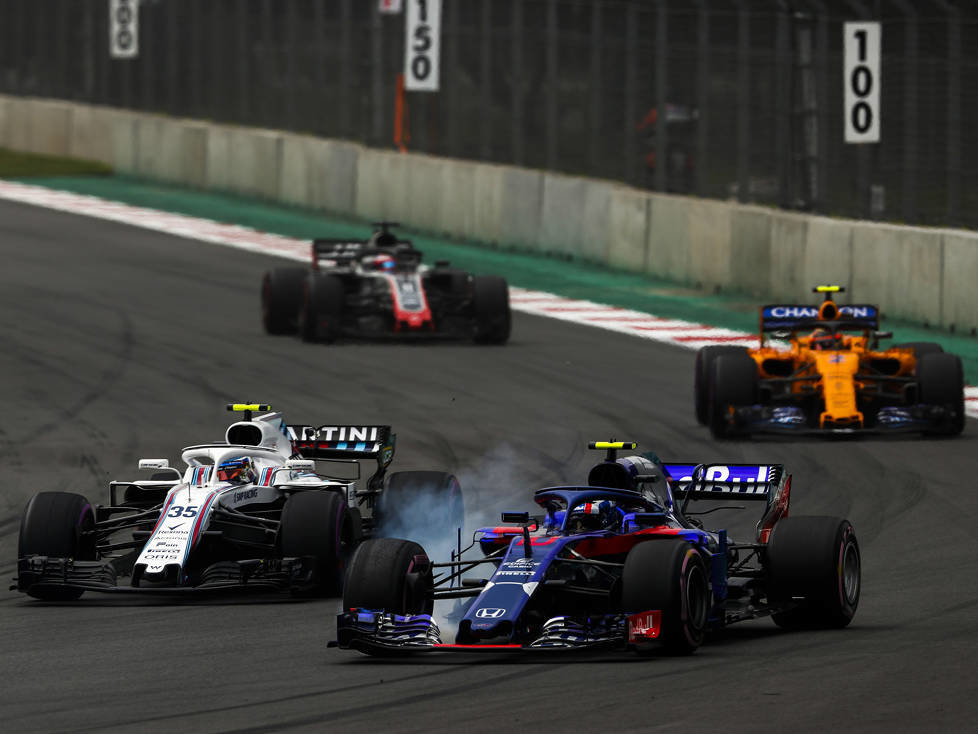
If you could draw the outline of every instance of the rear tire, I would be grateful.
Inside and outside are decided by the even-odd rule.
[[[28,503],[22,515],[18,544],[18,558],[36,555],[54,558],[94,561],[97,557],[93,532],[95,523],[94,509],[85,497],[74,493],[58,492],[43,492],[34,496]],[[61,588],[25,589],[31,597],[47,601],[63,601],[79,599],[84,590]]]
[[[340,334],[340,323],[344,298],[343,282],[336,276],[310,272],[303,285],[301,307],[299,312],[298,325],[299,334],[303,341],[312,342],[318,341],[333,342]]]
[[[710,382],[709,423],[712,436],[717,439],[729,438],[736,434],[737,430],[728,423],[729,406],[738,407],[754,405],[757,401],[758,388],[757,363],[747,354],[719,354],[714,360],[712,378]]]
[[[796,605],[772,615],[774,622],[781,627],[790,628],[805,626],[841,628],[849,624],[858,606],[861,582],[861,561],[858,543],[853,528],[846,519],[824,516],[785,517],[774,526],[766,552],[766,563],[768,574],[768,600],[772,605],[787,604],[794,599]]]
[[[344,586],[343,609],[359,608],[404,615],[429,614],[433,611],[432,591],[433,587],[432,571],[423,547],[412,541],[393,538],[380,538],[366,541],[360,545],[350,561]],[[424,559],[420,566],[416,561]]]
[[[312,556],[315,560],[315,575],[311,588],[295,588],[294,593],[311,593],[315,595],[335,595],[340,591],[346,562],[355,542],[356,534],[353,527],[353,520],[344,497],[335,492],[310,490],[291,495],[283,507],[279,532],[279,544],[283,558]]]
[[[262,321],[266,332],[275,335],[296,333],[297,321],[302,298],[303,281],[309,271],[305,268],[289,267],[287,268],[276,268],[265,273],[262,280],[261,294],[262,298]]]
[[[455,542],[457,536],[457,528],[464,527],[464,501],[459,483],[455,476],[444,472],[426,471],[406,471],[391,474],[379,499],[376,510],[380,532],[389,537],[404,537],[420,539],[427,543]]]
[[[475,276],[472,281],[472,298],[474,325],[474,339],[476,343],[487,344],[503,344],[509,339],[511,328],[511,316],[507,281],[499,276]]]
[[[692,654],[702,643],[706,633],[711,602],[709,586],[709,572],[700,553],[686,541],[676,539],[644,541],[633,547],[626,557],[621,580],[623,611],[628,614],[660,609],[662,615],[660,639],[666,650],[674,654]]]
[[[920,358],[917,363],[917,373],[919,402],[923,404],[941,406],[954,411],[955,415],[951,417],[942,425],[926,432],[933,435],[957,435],[963,431],[966,419],[964,404],[964,380],[961,359],[955,355],[944,353],[929,353]]]
[[[709,406],[710,382],[714,361],[719,355],[736,354],[748,354],[748,349],[744,347],[725,345],[712,345],[701,348],[697,353],[695,366],[694,389],[695,411],[697,420],[700,425],[707,425],[709,420]]]

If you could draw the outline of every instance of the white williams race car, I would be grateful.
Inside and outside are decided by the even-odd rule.
[[[345,559],[363,537],[382,533],[385,521],[400,534],[414,504],[437,500],[425,519],[453,538],[463,516],[461,491],[454,476],[440,472],[403,472],[385,475],[394,453],[394,437],[389,426],[287,425],[280,413],[252,414],[270,406],[236,403],[227,409],[244,413],[244,420],[229,425],[223,442],[194,445],[182,450],[183,471],[173,468],[166,459],[141,459],[139,469],[153,471],[150,479],[110,482],[109,505],[93,505],[82,495],[63,492],[42,492],[30,499],[20,525],[16,589],[43,600],[75,600],[87,590],[114,592],[179,592],[229,589],[329,594],[339,591]],[[360,459],[376,459],[376,471],[360,483]]]

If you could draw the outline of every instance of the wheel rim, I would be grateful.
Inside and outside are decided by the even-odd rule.
[[[851,606],[855,604],[859,594],[860,580],[860,560],[858,550],[854,543],[846,543],[843,553],[841,566],[842,588],[846,603]]]

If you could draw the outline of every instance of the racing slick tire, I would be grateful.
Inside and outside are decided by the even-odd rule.
[[[472,303],[474,323],[474,342],[482,344],[503,344],[509,339],[511,328],[511,316],[508,287],[506,280],[498,276],[474,276],[472,282]]]
[[[279,547],[283,558],[314,557],[315,567],[311,583],[294,586],[292,590],[295,595],[337,595],[341,589],[345,566],[356,537],[352,518],[345,500],[338,492],[309,490],[295,493],[288,498],[282,510],[279,529]]]
[[[709,388],[713,365],[716,358],[721,355],[734,354],[748,354],[747,348],[729,345],[711,345],[698,349],[695,366],[694,388],[695,411],[697,420],[700,425],[707,425],[709,418]]]
[[[766,553],[766,565],[768,576],[768,600],[773,606],[786,605],[794,600],[794,606],[772,614],[773,622],[783,628],[814,627],[843,628],[850,623],[858,607],[861,582],[861,560],[858,542],[851,524],[847,520],[829,516],[802,516],[782,518],[772,530]]]
[[[758,387],[757,364],[746,352],[741,354],[721,354],[714,359],[712,377],[710,381],[709,416],[709,426],[713,437],[717,439],[729,438],[738,433],[737,427],[730,425],[728,418],[728,411],[731,406],[737,407],[753,405],[757,402]]]
[[[377,503],[376,514],[380,533],[388,537],[401,537],[414,538],[430,543],[455,542],[458,528],[464,527],[464,502],[460,484],[454,475],[435,471],[405,471],[391,474]]]
[[[945,353],[929,353],[920,358],[917,363],[918,397],[921,404],[939,406],[954,411],[954,415],[944,422],[925,432],[931,435],[958,435],[964,430],[966,417],[964,405],[964,384],[962,363],[958,356]]]
[[[662,615],[659,639],[666,650],[674,654],[691,654],[702,644],[707,630],[709,609],[711,605],[708,568],[701,554],[686,541],[677,539],[657,539],[639,543],[630,550],[625,560],[621,581],[622,608],[627,613],[660,610]],[[639,654],[650,653],[653,649],[639,649]]]
[[[312,342],[333,342],[340,334],[340,323],[344,298],[343,282],[336,276],[317,273],[309,273],[302,286],[302,300],[298,320],[298,330],[303,341]]]
[[[307,268],[293,267],[271,269],[265,273],[262,280],[261,294],[262,302],[262,321],[266,332],[273,335],[292,334],[297,331],[297,322],[302,298],[303,282],[309,272]]]
[[[937,353],[943,353],[943,348],[939,344],[931,342],[911,342],[892,345],[892,348],[909,348],[913,349],[915,356],[918,360],[925,355]]]
[[[43,492],[34,496],[28,503],[22,515],[18,543],[18,559],[35,555],[93,561],[97,559],[94,535],[95,516],[93,508],[86,498],[78,494],[62,492]],[[78,599],[83,595],[83,589],[54,588],[23,588],[30,596],[47,601],[65,601]]]
[[[378,538],[366,541],[357,548],[350,561],[345,580],[343,598],[343,608],[348,610],[354,608],[381,610],[400,615],[431,614],[433,607],[433,580],[431,566],[424,548],[416,542],[394,538]]]

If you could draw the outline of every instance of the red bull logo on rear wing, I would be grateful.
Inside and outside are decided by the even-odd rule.
[[[678,486],[673,492],[679,498],[702,499],[732,497],[767,500],[784,476],[784,465],[726,464],[701,465],[687,464],[666,464],[665,468],[672,479]]]

